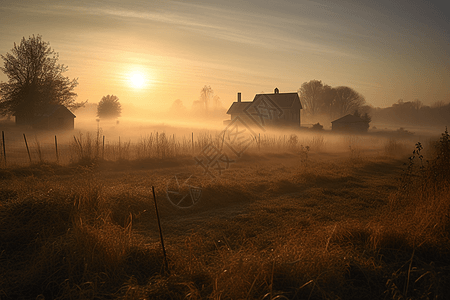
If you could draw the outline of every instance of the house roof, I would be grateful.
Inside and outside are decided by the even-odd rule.
[[[55,104],[48,104],[50,105],[45,105],[38,111],[34,113],[35,118],[36,117],[48,117],[52,116],[56,114],[65,115],[68,117],[71,117],[76,118],[76,117],[68,108],[63,105]],[[12,114],[15,116],[19,116],[23,114],[19,113],[16,112]]]
[[[294,108],[298,107],[298,110],[302,108],[298,94],[299,93],[274,93],[272,94],[259,94],[255,95],[255,97],[253,101],[257,100],[260,97],[267,97],[271,100],[277,105],[281,108]]]
[[[302,107],[298,94],[299,93],[275,93],[271,94],[256,94],[253,100],[254,101],[233,102],[226,114],[235,114],[242,113],[248,106],[257,101],[263,99],[262,97],[265,97],[272,101],[275,105],[282,109],[301,109]]]
[[[243,112],[252,102],[250,101],[246,101],[244,102],[233,102],[229,109],[228,108],[227,114],[234,114]]]
[[[359,123],[361,122],[368,123],[359,117],[349,114],[346,115],[338,119],[331,122],[332,123]]]
[[[57,104],[51,104],[42,108],[42,110],[35,116],[44,117],[49,117],[56,114],[63,114],[69,117],[71,117],[75,118],[76,116],[68,109],[65,106]]]

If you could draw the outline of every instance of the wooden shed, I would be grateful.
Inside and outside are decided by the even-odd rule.
[[[14,114],[15,118],[16,125],[24,125],[31,126],[36,129],[57,130],[67,130],[74,129],[74,120],[76,117],[69,109],[62,105],[48,105],[44,107],[39,111],[35,113],[31,116],[18,113]]]
[[[349,114],[347,115],[342,117],[336,120],[331,122],[332,124],[332,130],[335,131],[356,132],[367,132],[367,131],[369,127],[369,122],[366,121],[359,117],[354,115]]]

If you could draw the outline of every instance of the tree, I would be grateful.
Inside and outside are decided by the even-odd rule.
[[[84,105],[84,103],[75,103],[76,95],[74,89],[78,84],[76,79],[71,80],[62,74],[69,69],[65,66],[57,63],[59,56],[49,45],[49,43],[43,41],[41,35],[33,36],[27,39],[23,38],[18,46],[15,42],[10,54],[1,55],[3,62],[3,67],[0,68],[8,77],[8,82],[0,82],[0,114],[5,115],[20,114],[25,117],[32,117],[42,109],[51,104],[56,104],[63,105],[69,108],[74,109]]]
[[[103,96],[97,107],[97,116],[102,119],[114,119],[120,117],[121,113],[121,105],[117,96],[111,95],[106,95],[108,96]]]
[[[187,110],[183,103],[180,99],[176,99],[171,106],[171,107],[169,111],[172,114],[178,116],[186,116]]]
[[[355,112],[357,110],[361,110],[365,103],[365,100],[363,96],[351,88],[346,86],[342,86],[335,88],[336,93],[332,109],[335,116],[343,116],[347,114]]]
[[[322,106],[322,98],[323,90],[324,86],[320,80],[312,80],[308,82],[304,82],[298,92],[300,100],[302,104],[303,108],[309,115],[314,116],[319,113]]]
[[[206,85],[202,88],[200,96],[200,102],[205,104],[204,105],[205,111],[208,112],[209,106],[209,104],[214,93],[211,87]]]

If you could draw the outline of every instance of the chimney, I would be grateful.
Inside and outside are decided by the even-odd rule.
[[[274,91],[275,94],[279,94],[279,89],[277,88],[275,88]]]
[[[237,94],[237,102],[239,102],[240,104],[241,100],[241,94],[239,91]]]

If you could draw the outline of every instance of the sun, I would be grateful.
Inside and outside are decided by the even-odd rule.
[[[142,88],[144,87],[146,83],[146,79],[144,75],[142,73],[138,72],[134,72],[130,74],[129,79],[130,84],[135,88]]]

